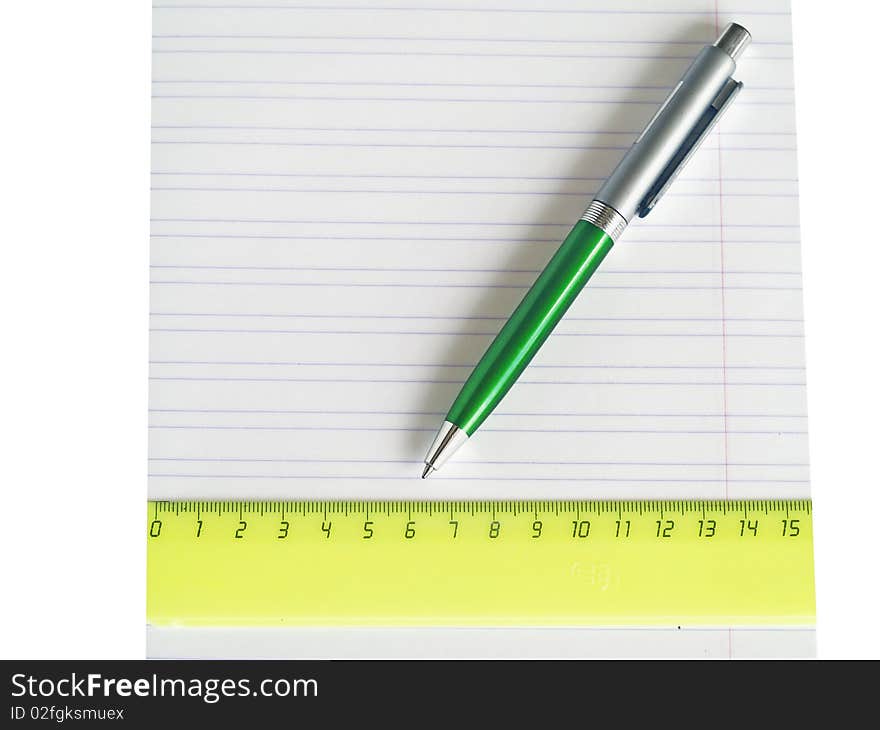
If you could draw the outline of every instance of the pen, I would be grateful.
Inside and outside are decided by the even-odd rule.
[[[563,316],[635,215],[646,217],[743,86],[732,78],[738,59],[752,38],[743,26],[730,23],[713,45],[705,46],[607,180],[477,364],[451,406],[425,458],[423,480],[442,466],[474,433],[504,397]]]

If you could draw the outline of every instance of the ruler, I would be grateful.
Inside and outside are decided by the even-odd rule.
[[[147,614],[152,625],[225,626],[434,626],[783,625],[815,623],[811,504],[809,500],[763,501],[234,501],[223,502],[149,501],[147,520]]]

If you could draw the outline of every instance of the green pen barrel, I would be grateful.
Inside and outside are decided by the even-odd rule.
[[[604,231],[584,219],[576,224],[487,350],[469,377],[447,414],[446,420],[472,435],[500,402],[541,347],[612,247],[614,242]]]

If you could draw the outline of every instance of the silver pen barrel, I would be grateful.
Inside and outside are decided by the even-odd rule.
[[[648,213],[742,86],[730,77],[736,68],[736,61],[751,40],[748,30],[732,22],[724,31],[715,43],[704,47],[666,100],[595,196],[594,201],[613,209],[629,223],[637,214],[643,217]]]

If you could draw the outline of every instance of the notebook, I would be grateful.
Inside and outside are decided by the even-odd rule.
[[[192,3],[161,0],[154,6],[150,418],[150,498],[756,498],[809,496],[805,384],[790,12],[788,2],[551,0],[267,2]],[[574,222],[701,47],[732,19],[750,29],[754,39],[736,71],[745,89],[653,213],[632,224],[517,385],[472,440],[431,481],[419,481],[422,458],[460,385]]]

